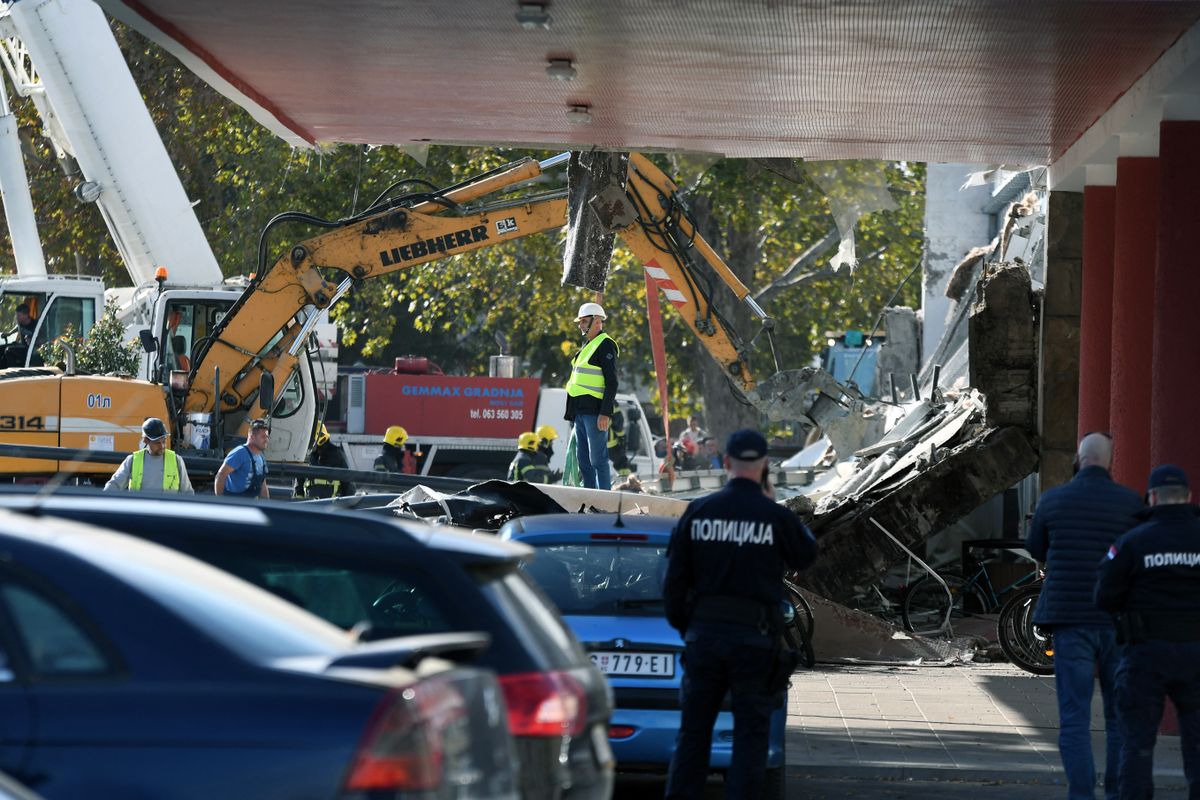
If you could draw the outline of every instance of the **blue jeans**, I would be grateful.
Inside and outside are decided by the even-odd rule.
[[[761,646],[750,645],[741,639],[702,634],[686,642],[681,693],[681,720],[674,753],[669,767],[666,798],[699,798],[703,796],[709,766],[714,725],[726,693],[731,692],[734,733],[732,757],[725,781],[725,798],[759,798],[762,794],[769,748],[770,717],[781,696],[767,691],[767,682],[773,661],[769,638],[761,635]]]
[[[1165,696],[1170,696],[1178,711],[1184,771],[1188,786],[1188,800],[1200,799],[1200,642],[1171,642],[1152,640],[1125,646],[1117,672],[1117,695],[1124,740],[1121,768],[1120,800],[1146,800],[1153,796],[1153,750],[1162,716]]]
[[[1053,627],[1055,679],[1060,721],[1059,750],[1068,784],[1068,800],[1094,800],[1096,779],[1090,729],[1092,700],[1096,676],[1098,671],[1104,710],[1106,735],[1105,800],[1117,800],[1122,742],[1121,728],[1118,723],[1115,695],[1116,675],[1120,650],[1116,643],[1115,629],[1107,626],[1071,625]]]
[[[598,430],[598,415],[576,415],[574,421],[578,462],[585,488],[611,489],[611,476],[607,452],[607,432]]]

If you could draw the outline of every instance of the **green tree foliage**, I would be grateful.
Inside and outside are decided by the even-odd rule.
[[[798,160],[723,160],[703,164],[656,155],[664,170],[688,184],[688,202],[700,230],[776,320],[775,339],[783,368],[810,364],[830,330],[871,326],[885,301],[920,260],[924,201],[924,165],[899,163],[860,163],[854,170],[885,170],[896,209],[866,216],[857,224],[858,269],[833,272],[828,262],[839,244],[827,199]],[[397,147],[345,146],[308,151],[291,149],[141,36],[117,24],[114,29],[223,270],[230,276],[258,270],[258,238],[268,220],[282,211],[297,211],[337,220],[362,210],[394,182],[417,178],[442,187],[527,154],[542,159],[550,153],[475,147],[432,147],[424,167]],[[579,344],[573,317],[579,303],[592,299],[584,290],[561,286],[561,232],[534,236],[361,283],[332,311],[342,326],[343,360],[383,364],[404,353],[428,355],[452,373],[484,374],[499,337],[548,385],[564,383],[568,356]],[[35,202],[52,271],[101,275],[114,284],[128,282],[95,208],[74,201],[28,104],[18,104]],[[719,434],[759,419],[734,399],[722,375],[670,306],[663,303],[673,416],[704,408],[710,428]],[[606,327],[622,345],[622,385],[655,395],[642,266],[617,244],[604,302],[610,316]],[[288,222],[272,230],[267,247],[270,262],[321,229]],[[759,328],[746,307],[722,296],[717,305],[746,340]],[[755,342],[754,372],[764,378],[774,370],[764,336]],[[919,281],[909,281],[896,303],[916,304]],[[550,176],[531,192],[561,185],[562,176]],[[0,242],[0,266],[11,257],[7,240]]]
[[[124,341],[125,327],[117,318],[118,309],[114,302],[108,301],[101,317],[91,328],[86,337],[81,337],[69,326],[64,334],[40,347],[38,351],[45,364],[60,364],[66,362],[66,352],[68,347],[74,350],[76,358],[76,368],[82,373],[132,376],[136,374],[140,364],[140,347],[138,341]]]

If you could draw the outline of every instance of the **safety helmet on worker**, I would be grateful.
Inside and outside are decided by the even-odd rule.
[[[315,443],[318,447],[323,446],[328,443],[330,439],[330,435],[324,423],[321,423],[318,429],[315,438]]]
[[[546,424],[539,426],[536,430],[536,434],[540,442],[547,443],[559,438],[557,431],[553,426]]]
[[[522,450],[536,450],[538,443],[538,437],[536,433],[532,432],[524,432],[518,436],[518,448]]]
[[[167,428],[162,420],[156,417],[150,417],[143,422],[142,429],[142,434],[145,439],[149,441],[158,441],[166,437],[168,434]]]
[[[600,304],[593,302],[585,302],[580,307],[575,321],[579,321],[587,317],[598,317],[604,321],[607,317],[603,308]]]
[[[384,443],[396,447],[403,447],[408,437],[406,430],[402,426],[394,425],[386,429],[384,437]]]

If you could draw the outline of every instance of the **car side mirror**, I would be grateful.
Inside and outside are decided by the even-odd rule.
[[[260,377],[258,401],[260,409],[270,412],[274,405],[275,391],[273,374],[269,372],[264,372]]]
[[[152,333],[149,329],[141,329],[139,332],[140,343],[143,349],[148,354],[156,353],[158,349],[158,343]]]

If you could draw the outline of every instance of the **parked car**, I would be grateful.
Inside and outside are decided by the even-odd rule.
[[[128,798],[299,800],[374,796],[436,798],[516,796],[512,741],[504,723],[502,695],[494,673],[426,656],[484,648],[488,637],[476,634],[381,641],[362,645],[336,627],[222,571],[154,543],[70,521],[0,510],[0,768],[50,800],[99,797]]]
[[[555,514],[518,518],[507,523],[499,532],[500,538],[534,546],[538,555],[524,567],[559,609],[598,667],[607,675],[613,687],[615,707],[608,732],[619,770],[662,770],[669,766],[680,724],[680,689],[683,672],[681,638],[666,620],[662,597],[662,585],[673,518],[631,515],[595,514]],[[768,764],[768,797],[783,795],[785,708],[780,707],[771,718]],[[728,696],[715,724],[710,765],[715,771],[729,767],[732,751],[733,719]]]
[[[523,798],[608,798],[612,791],[614,762],[606,734],[612,705],[608,685],[560,616],[518,568],[530,549],[487,536],[370,514],[313,509],[308,504],[223,501],[212,498],[149,499],[127,494],[65,492],[43,498],[0,492],[0,507],[37,509],[39,513],[94,523],[169,546],[267,589],[341,628],[358,630],[363,638],[479,630],[490,636],[490,645],[474,662],[498,673],[518,754]]]

